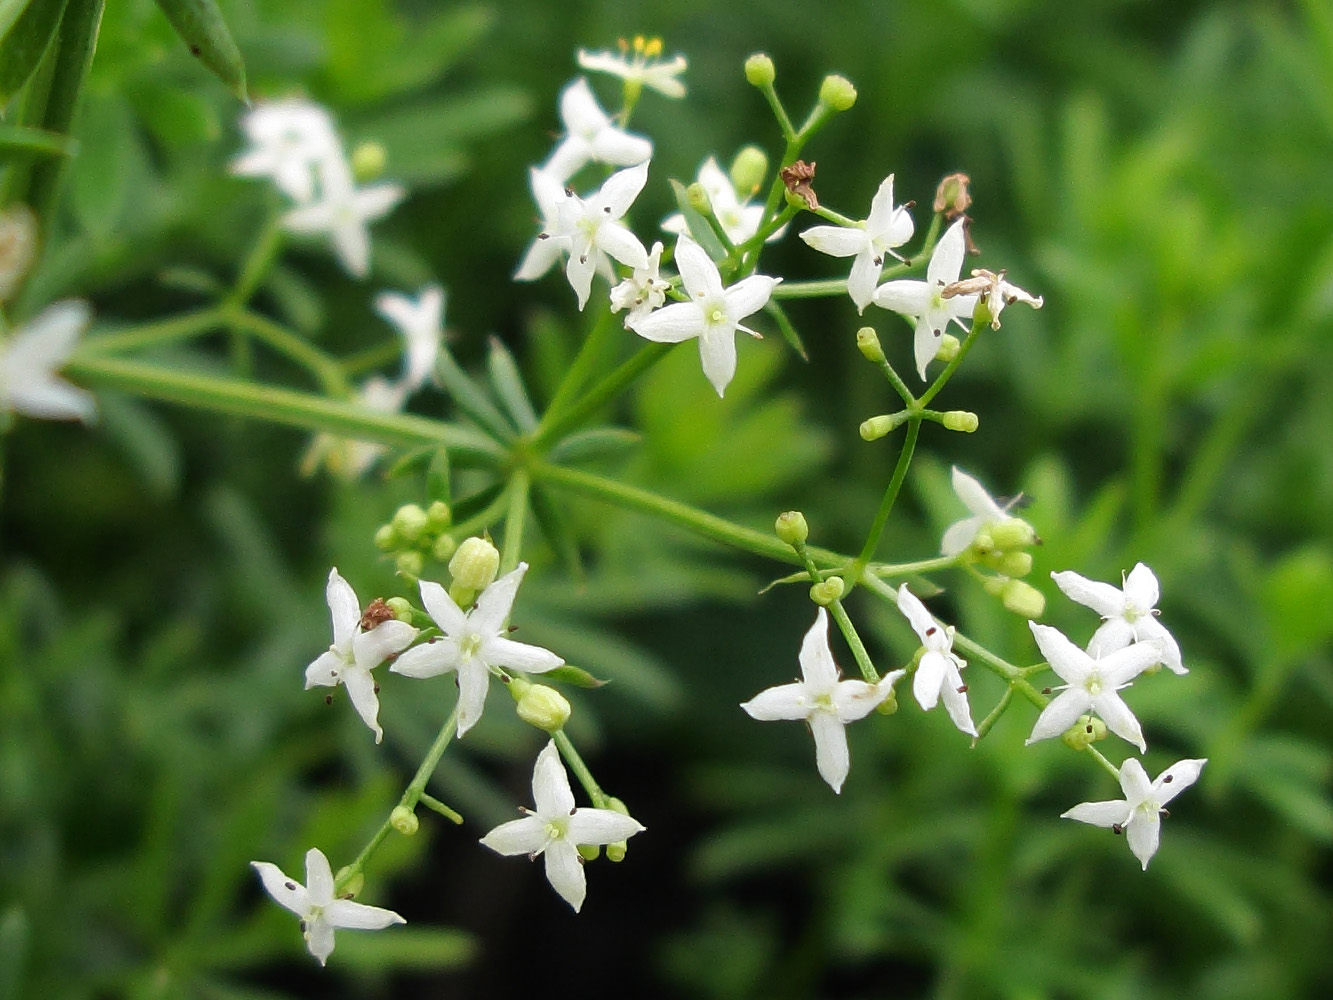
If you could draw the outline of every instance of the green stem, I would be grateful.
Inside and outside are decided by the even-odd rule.
[[[863,642],[840,600],[834,600],[828,607],[833,618],[848,644],[856,662],[865,680],[871,684],[877,683],[880,678],[872,662]]]
[[[568,408],[564,414],[538,430],[532,441],[533,447],[539,451],[560,439],[565,433],[581,424],[586,418],[618,395],[631,383],[667,355],[674,344],[646,343],[634,356],[611,372],[581,398],[578,403]]]
[[[505,520],[503,546],[499,573],[504,574],[516,568],[520,560],[526,515],[528,509],[530,486],[530,477],[524,469],[517,469],[511,476],[508,486],[508,510]]]
[[[900,577],[922,573],[927,573],[954,567],[959,563],[959,556],[941,556],[928,559],[905,563],[872,563],[867,566],[867,571],[878,577]]]
[[[849,570],[849,586],[861,578],[879,543],[911,462],[918,437],[921,421],[919,416],[909,417],[905,437],[895,470],[887,487],[865,543]]]
[[[149,347],[158,346],[191,337],[222,326],[225,321],[223,310],[215,307],[210,307],[139,325],[114,333],[87,338],[81,349],[81,353],[96,355],[125,353]]]
[[[596,808],[607,808],[607,797],[595,780],[587,766],[564,731],[560,730],[553,734],[553,738],[560,752],[586,792]]]
[[[266,224],[254,246],[242,265],[236,284],[225,300],[224,306],[234,312],[246,304],[263,281],[282,247],[285,235],[279,217],[272,217]]]
[[[476,534],[480,531],[487,529],[501,517],[501,513],[509,507],[511,500],[510,495],[513,479],[485,508],[476,514],[450,527],[448,532],[456,539],[463,539]]]
[[[918,401],[919,406],[923,408],[929,404],[933,399],[944,387],[962,363],[981,330],[988,326],[987,322],[979,320],[974,317],[972,325],[958,352]]]
[[[432,810],[448,819],[456,825],[461,825],[464,821],[463,816],[440,800],[422,791],[419,800],[420,804]]]
[[[843,278],[781,283],[772,290],[771,299],[795,299],[839,296],[847,293],[847,279]]]
[[[1004,712],[1012,700],[1014,687],[1012,683],[1006,687],[1000,699],[991,711],[976,728],[977,732],[973,745],[985,737],[998,719]]]
[[[1099,751],[1094,747],[1089,745],[1084,749],[1087,753],[1100,763],[1103,768],[1115,779],[1119,782],[1120,776],[1119,770]]]
[[[229,325],[258,339],[274,350],[310,371],[328,394],[346,399],[353,394],[342,367],[334,358],[280,324],[264,316],[238,307],[225,309],[224,318]]]

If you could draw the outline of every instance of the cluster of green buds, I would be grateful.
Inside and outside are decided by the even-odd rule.
[[[874,441],[887,435],[907,421],[915,413],[922,418],[932,420],[940,424],[947,430],[964,433],[973,433],[979,428],[979,418],[974,412],[961,410],[941,411],[926,409],[911,410],[905,409],[889,414],[880,414],[863,421],[858,432],[864,441]],[[871,363],[881,367],[887,366],[886,358],[876,332],[872,327],[867,326],[856,330],[856,344],[859,352]],[[959,339],[945,333],[941,338],[935,359],[948,363],[956,356],[960,348]]]
[[[980,529],[963,556],[971,562],[994,571],[994,575],[982,574],[983,586],[993,596],[999,597],[1007,610],[1029,619],[1039,618],[1045,610],[1045,596],[1021,578],[1031,573],[1033,558],[1029,548],[1041,542],[1032,525],[1021,518],[1011,516]]]
[[[394,556],[397,572],[410,579],[420,578],[428,559],[444,562],[451,559],[458,547],[449,530],[452,524],[452,513],[449,504],[436,500],[426,509],[415,503],[405,504],[398,508],[391,519],[377,530],[374,537],[375,544],[381,551]]]

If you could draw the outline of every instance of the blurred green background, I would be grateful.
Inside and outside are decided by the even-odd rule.
[[[816,776],[806,733],[749,722],[736,704],[795,675],[797,646],[811,615],[801,587],[755,595],[774,572],[638,518],[561,498],[589,566],[584,585],[568,580],[538,541],[516,618],[524,634],[615,682],[576,698],[574,733],[600,780],[648,826],[623,865],[591,864],[589,902],[577,919],[523,860],[492,858],[474,840],[524,802],[539,735],[513,719],[500,695],[431,787],[470,821],[390,841],[373,863],[367,899],[402,911],[409,927],[375,935],[341,934],[327,972],[308,959],[293,920],[264,897],[246,862],[272,859],[293,875],[312,844],[344,864],[393,803],[451,700],[384,684],[385,743],[377,749],[347,706],[301,690],[301,671],[328,641],[323,581],[334,563],[363,597],[400,592],[370,535],[421,484],[373,476],[357,484],[297,475],[304,435],[100,394],[96,429],[21,421],[5,439],[0,562],[0,998],[497,997],[533,990],[653,997],[1323,997],[1333,978],[1330,634],[1333,630],[1333,9],[1326,3],[972,0],[832,3],[442,3],[377,0],[223,1],[258,96],[304,93],[333,107],[349,140],[380,139],[412,199],[376,229],[376,271],[365,287],[349,281],[321,248],[296,245],[260,294],[259,305],[339,354],[390,338],[369,304],[374,290],[444,283],[453,350],[478,365],[489,333],[502,335],[544,399],[583,332],[559,277],[521,286],[508,279],[535,229],[526,168],[547,156],[575,50],[646,32],[690,59],[685,103],[645,95],[633,125],[655,140],[654,179],[635,217],[669,211],[664,177],[692,178],[702,158],[754,142],[779,152],[768,109],[740,72],[745,55],[764,49],[777,61],[779,90],[800,115],[827,71],[848,75],[861,96],[809,149],[823,202],[858,217],[887,172],[923,220],[939,177],[956,169],[972,175],[979,260],[1047,299],[983,339],[941,402],[981,414],[976,435],[930,434],[881,554],[925,558],[958,509],[946,482],[954,462],[1003,495],[1026,491],[1044,543],[1032,579],[1050,598],[1046,619],[1084,642],[1094,624],[1048,582],[1056,568],[1110,581],[1142,559],[1163,581],[1162,619],[1181,642],[1190,676],[1145,678],[1128,698],[1148,731],[1150,774],[1183,757],[1210,758],[1199,784],[1176,801],[1147,874],[1111,834],[1057,818],[1072,803],[1116,795],[1105,777],[1055,743],[1023,748],[1033,711],[1018,704],[976,750],[915,704],[852,728],[852,777],[836,799]],[[55,237],[22,306],[87,295],[108,327],[193,307],[212,281],[228,282],[266,212],[264,186],[227,177],[240,109],[190,58],[150,0],[110,0]],[[676,351],[615,416],[646,432],[641,448],[608,471],[758,527],[800,505],[821,545],[856,547],[897,454],[891,440],[864,444],[854,428],[892,402],[851,341],[859,322],[874,322],[893,358],[907,359],[908,327],[840,300],[791,307],[811,355],[806,366],[776,337],[741,345],[741,374],[720,403],[700,376],[693,349]],[[936,612],[1019,663],[1037,659],[1026,626],[960,575],[945,577]],[[851,606],[882,664],[909,657],[916,643],[891,611],[862,599]],[[833,277],[841,267],[791,238],[764,258],[768,273]],[[157,354],[162,363],[225,363],[224,342]],[[974,713],[999,697],[998,681],[971,669]],[[299,373],[260,357],[261,377],[306,388]],[[428,392],[413,409],[444,415],[448,400]]]

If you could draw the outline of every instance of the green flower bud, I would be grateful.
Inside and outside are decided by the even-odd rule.
[[[702,184],[696,182],[689,185],[686,191],[688,205],[706,218],[713,216],[713,206],[707,191]]]
[[[998,571],[1009,577],[1018,578],[1026,576],[1032,569],[1033,559],[1030,553],[1023,551],[1011,551],[1003,554],[997,567]]]
[[[428,529],[435,534],[441,532],[452,526],[452,514],[450,506],[445,502],[437,500],[431,503],[426,512]]]
[[[419,828],[419,820],[413,811],[404,806],[400,805],[394,808],[390,815],[390,824],[395,831],[404,836],[413,836]]]
[[[425,565],[425,558],[423,554],[414,550],[407,550],[399,553],[395,561],[397,571],[405,577],[415,579],[420,577]]]
[[[586,862],[591,862],[597,860],[600,856],[601,850],[599,845],[591,844],[577,844],[576,848],[581,858]]]
[[[1004,583],[1000,594],[1003,605],[1008,610],[1027,619],[1037,619],[1044,613],[1045,603],[1044,595],[1023,580],[1012,579]]]
[[[427,514],[419,505],[413,503],[401,506],[394,514],[391,523],[392,528],[401,539],[409,544],[415,544],[421,539],[427,528]]]
[[[364,874],[360,871],[350,875],[352,869],[350,865],[339,869],[335,876],[335,884],[343,884],[343,888],[339,893],[339,898],[350,898],[358,896],[364,886]]]
[[[780,540],[789,545],[795,546],[803,543],[807,540],[809,532],[808,525],[801,511],[787,511],[778,516],[775,523],[775,531]]]
[[[761,148],[753,145],[747,145],[738,152],[732,163],[729,173],[733,186],[742,200],[747,199],[762,187],[767,172],[769,163],[767,155]]]
[[[356,181],[364,183],[374,180],[383,174],[387,163],[387,151],[383,145],[373,140],[357,144],[351,155],[351,164],[353,175]]]
[[[523,696],[531,689],[532,683],[524,677],[516,675],[510,677],[507,687],[515,702],[520,701]]]
[[[385,605],[392,611],[396,620],[410,623],[413,616],[413,609],[411,603],[405,598],[398,596],[389,598],[385,601]]]
[[[906,421],[909,412],[905,410],[892,414],[877,415],[863,422],[859,427],[859,435],[868,442],[884,437]]]
[[[1008,579],[1001,577],[985,576],[982,581],[982,585],[988,595],[995,597],[1000,597],[1009,581]]]
[[[854,105],[857,98],[857,92],[853,84],[844,77],[832,73],[822,81],[819,93],[819,101],[833,110],[839,112],[848,110]]]
[[[619,841],[606,845],[605,849],[607,859],[615,864],[623,861],[627,853],[627,841]],[[623,801],[615,797],[607,797],[605,807],[622,815],[630,815]]]
[[[877,364],[882,364],[886,359],[876,332],[872,327],[866,326],[857,330],[856,335],[857,348],[867,360]]]
[[[775,79],[775,67],[773,61],[767,54],[757,53],[748,57],[744,65],[746,79],[753,86],[762,88],[772,85]]]
[[[375,532],[374,543],[379,550],[386,552],[391,551],[398,547],[400,541],[392,523],[383,525]]]
[[[941,336],[934,359],[948,364],[958,356],[961,346],[959,339],[951,334],[946,333]]]
[[[837,576],[830,576],[825,580],[813,585],[810,590],[810,598],[818,605],[825,606],[840,598],[845,591],[845,584],[842,578]]]
[[[1011,517],[1003,521],[990,526],[989,531],[995,548],[1005,550],[1024,548],[1032,545],[1038,542],[1036,532],[1030,524],[1020,518]]]
[[[448,562],[457,549],[457,544],[451,536],[446,534],[441,534],[435,541],[432,547],[432,556],[437,560],[441,562]]]
[[[553,688],[542,684],[532,684],[517,700],[517,713],[522,720],[539,729],[552,734],[561,730],[569,718],[572,711],[570,703],[560,692]]]
[[[982,528],[976,534],[969,548],[977,554],[983,556],[995,550],[996,547],[994,539],[989,528]]]
[[[898,710],[898,703],[896,697],[896,691],[891,689],[887,698],[876,707],[876,712],[885,716],[893,716]]]
[[[461,589],[466,589],[478,592],[485,589],[495,578],[499,568],[500,552],[489,540],[474,536],[466,539],[459,545],[448,566],[454,585]]]
[[[978,429],[979,421],[977,414],[969,411],[954,410],[944,413],[942,421],[943,426],[948,430],[966,433],[973,433]]]
[[[1081,715],[1075,725],[1061,735],[1062,742],[1073,750],[1080,751],[1085,749],[1093,743],[1104,738],[1107,734],[1107,727],[1101,719],[1088,715]]]

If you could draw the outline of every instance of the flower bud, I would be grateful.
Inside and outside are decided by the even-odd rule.
[[[413,609],[411,603],[405,598],[398,596],[387,599],[384,603],[392,612],[395,620],[406,622],[411,622],[413,615]]]
[[[802,511],[787,511],[778,516],[775,523],[775,531],[780,540],[789,545],[795,546],[803,543],[807,540],[809,532],[808,525]]]
[[[1081,715],[1075,725],[1061,735],[1062,742],[1073,750],[1080,751],[1085,749],[1093,743],[1104,738],[1107,734],[1107,727],[1101,719],[1088,715]]]
[[[746,79],[753,86],[762,88],[772,85],[775,79],[775,67],[773,61],[766,53],[756,53],[747,58],[744,67]]]
[[[407,550],[399,553],[395,561],[397,571],[405,577],[414,579],[419,578],[424,568],[425,560],[423,553],[413,550]]]
[[[428,529],[434,533],[442,532],[452,525],[452,513],[449,505],[442,501],[436,500],[431,503],[426,512]]]
[[[415,544],[422,538],[427,526],[427,513],[418,505],[413,503],[401,506],[394,514],[390,524],[398,537],[409,544]]]
[[[886,699],[879,704],[876,708],[876,713],[886,716],[894,715],[898,710],[898,704],[895,690],[891,689]]]
[[[569,718],[572,711],[570,703],[560,692],[553,688],[542,684],[531,684],[517,700],[517,713],[523,721],[548,733],[555,733],[562,729]]]
[[[342,889],[338,894],[340,898],[353,898],[359,894],[364,886],[364,873],[359,870],[352,874],[352,866],[348,865],[339,869],[335,876],[335,885],[344,884]]]
[[[448,562],[457,549],[457,544],[451,536],[446,534],[441,534],[435,541],[432,547],[432,554],[435,559],[441,562]]]
[[[873,363],[882,364],[886,359],[876,332],[872,327],[867,326],[856,330],[856,344],[858,349],[867,360]]]
[[[933,211],[942,214],[946,219],[951,221],[966,212],[971,203],[969,190],[970,178],[964,173],[953,173],[943,178],[938,186],[933,205]]]
[[[383,145],[375,141],[368,141],[357,144],[351,155],[351,165],[354,178],[357,182],[364,183],[374,180],[383,174],[387,163],[387,151]]]
[[[596,860],[600,857],[601,849],[599,845],[591,844],[578,844],[576,847],[578,853],[585,862],[591,862]]]
[[[908,411],[904,410],[893,414],[878,415],[863,422],[859,427],[859,435],[867,442],[874,441],[887,435],[906,420],[908,416]]]
[[[954,410],[945,412],[942,419],[943,426],[948,430],[966,433],[973,433],[978,429],[979,421],[977,414],[969,411]]]
[[[495,578],[499,568],[500,552],[488,539],[473,536],[466,539],[459,545],[448,565],[454,586],[474,591],[484,590]]]
[[[391,811],[389,822],[395,831],[404,836],[413,836],[419,828],[419,821],[414,812],[403,805],[398,805]]]
[[[686,191],[687,201],[690,206],[706,218],[713,216],[713,207],[707,191],[702,184],[696,182],[689,185]]]
[[[740,150],[733,161],[729,172],[731,181],[739,197],[744,201],[759,190],[763,183],[768,169],[768,156],[762,149],[753,145],[747,145]]]
[[[1002,550],[1021,549],[1037,543],[1037,536],[1032,526],[1021,518],[1011,517],[990,527],[989,531],[995,548]]]
[[[1033,558],[1031,554],[1025,551],[1011,551],[1003,554],[995,568],[1000,572],[1009,577],[1018,578],[1026,576],[1032,570]]]
[[[377,530],[374,537],[374,543],[380,551],[388,552],[397,548],[400,541],[392,523],[381,525]]]
[[[1024,580],[1012,579],[1003,584],[1000,594],[1002,603],[1007,610],[1028,619],[1037,619],[1043,614],[1045,607],[1045,596]]]
[[[619,841],[606,845],[605,849],[607,859],[615,864],[624,860],[627,852],[627,841]],[[606,800],[606,808],[623,815],[629,816],[629,812],[622,800],[609,795]]]
[[[853,84],[844,77],[832,73],[822,81],[819,93],[819,101],[834,111],[839,112],[849,110],[855,103],[857,96],[857,92]]]
[[[976,534],[969,548],[971,551],[980,556],[984,556],[995,550],[996,546],[993,537],[989,528],[982,528]]]
[[[962,343],[952,334],[944,333],[940,338],[936,353],[935,360],[948,363],[958,356]]]
[[[813,585],[810,590],[810,597],[817,605],[825,606],[840,598],[845,591],[845,584],[842,578],[837,576],[831,576],[826,579]]]

